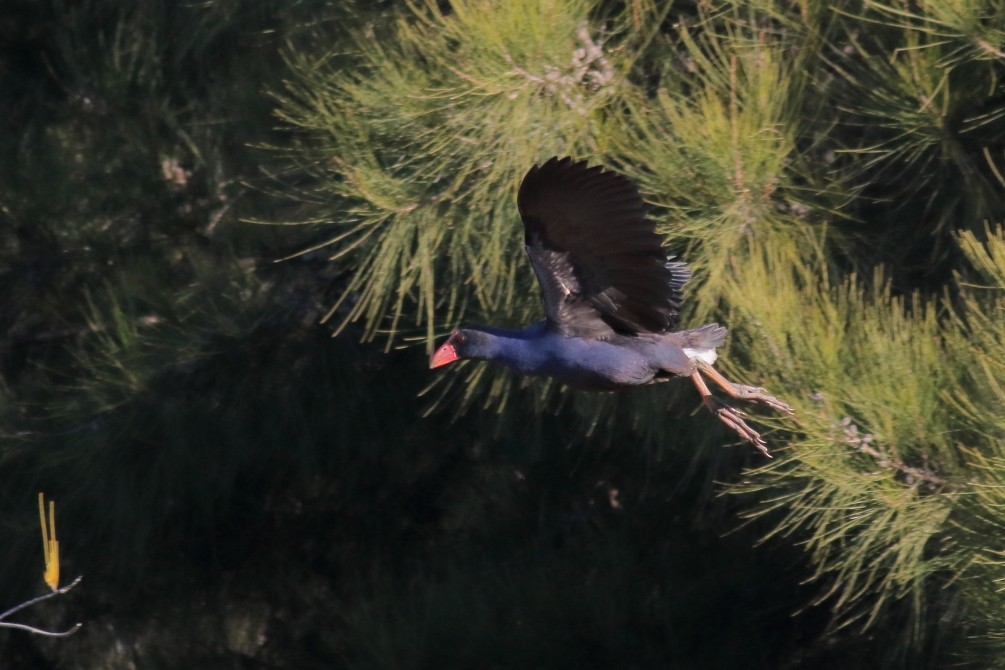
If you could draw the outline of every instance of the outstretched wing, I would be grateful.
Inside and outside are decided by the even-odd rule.
[[[525,230],[525,247],[540,285],[549,323],[565,335],[600,339],[617,333],[662,333],[676,326],[681,300],[681,287],[691,276],[685,264],[668,259],[652,222],[645,220],[643,202],[635,186],[626,177],[570,159],[554,157],[527,172],[519,190],[518,204]]]

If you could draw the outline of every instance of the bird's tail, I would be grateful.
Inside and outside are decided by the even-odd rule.
[[[686,340],[686,346],[693,349],[714,349],[723,345],[728,329],[716,323],[710,323],[697,328],[679,332]]]

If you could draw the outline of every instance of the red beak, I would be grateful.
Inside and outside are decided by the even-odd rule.
[[[435,351],[430,360],[430,369],[436,368],[460,359],[451,341],[449,339]]]

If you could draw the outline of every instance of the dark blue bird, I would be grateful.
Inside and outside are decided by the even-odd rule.
[[[431,369],[463,358],[496,361],[525,374],[549,376],[577,390],[612,391],[665,381],[675,377],[689,377],[696,386],[705,405],[733,430],[768,455],[764,439],[743,420],[744,414],[711,394],[702,375],[706,376],[732,397],[759,403],[791,415],[791,408],[760,388],[732,383],[713,367],[727,330],[715,323],[676,332],[684,285],[691,276],[686,264],[667,256],[653,223],[645,218],[643,201],[634,185],[621,175],[566,158],[555,157],[530,169],[519,188],[518,205],[525,229],[525,248],[541,288],[546,318],[522,332],[483,327],[464,327],[454,331],[430,358]]]

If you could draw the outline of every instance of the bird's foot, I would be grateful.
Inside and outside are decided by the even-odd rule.
[[[698,369],[711,379],[731,397],[764,405],[774,410],[794,417],[794,412],[788,404],[767,393],[764,388],[740,384],[730,381],[711,365],[698,363]]]
[[[749,386],[733,383],[733,387],[736,392],[735,397],[741,399],[759,403],[772,409],[790,416],[794,416],[794,411],[788,404],[767,393],[765,388]]]
[[[772,458],[767,448],[766,443],[758,432],[749,426],[744,420],[747,414],[712,396],[708,396],[705,400],[706,406],[726,425],[733,430],[742,438],[753,444],[756,448],[768,458]]]
[[[751,443],[768,458],[772,458],[762,437],[744,421],[746,414],[712,395],[702,377],[700,371],[696,369],[690,376],[700,394],[703,402],[723,423],[733,430],[741,437]],[[759,402],[779,411],[791,414],[792,410],[788,405],[769,395],[762,388],[733,384],[710,366],[702,366],[704,372],[725,390],[731,397]]]

